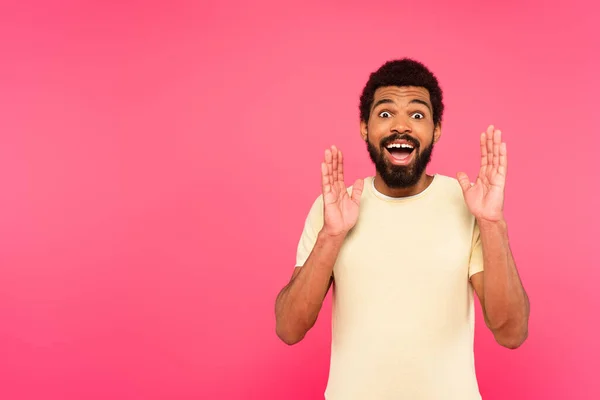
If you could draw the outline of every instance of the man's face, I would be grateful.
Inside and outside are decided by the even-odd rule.
[[[420,87],[397,87],[391,86],[377,89],[375,93],[368,124],[361,122],[361,135],[367,143],[369,154],[376,167],[377,171],[387,186],[391,188],[407,188],[415,185],[421,177],[430,161],[434,143],[438,140],[441,134],[441,128],[434,126],[431,102],[427,89]]]

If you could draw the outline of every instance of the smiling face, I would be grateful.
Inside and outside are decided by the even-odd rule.
[[[368,121],[361,121],[361,135],[366,142],[370,156],[376,167],[377,173],[389,189],[404,189],[414,187],[425,179],[425,170],[431,158],[434,143],[438,141],[441,134],[441,126],[434,124],[432,106],[428,90],[422,87],[404,86],[388,86],[378,88],[375,92]]]

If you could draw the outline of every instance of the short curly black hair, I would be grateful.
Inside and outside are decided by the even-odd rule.
[[[377,70],[371,74],[367,83],[364,88],[360,97],[360,103],[359,108],[361,121],[368,122],[375,92],[379,87],[394,86],[409,86],[422,87],[428,90],[433,110],[433,119],[435,127],[441,123],[444,109],[442,90],[435,75],[424,65],[420,62],[407,58],[403,59],[388,61]]]

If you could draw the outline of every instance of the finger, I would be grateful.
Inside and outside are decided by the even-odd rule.
[[[493,167],[493,135],[494,127],[493,125],[489,125],[486,131],[486,142],[487,162],[486,167],[483,172],[480,176],[484,184],[488,184],[491,178],[491,174]]]
[[[329,175],[327,166],[325,162],[322,162],[321,165],[322,185],[322,193],[325,194],[330,192],[331,190],[331,186],[329,178],[330,177]]]
[[[494,133],[493,138],[493,163],[494,169],[497,169],[499,165],[500,149],[501,143],[501,131],[497,129]]]
[[[325,152],[325,162],[327,170],[326,172],[327,174],[328,183],[330,186],[330,190],[332,190],[333,183],[332,174],[332,168],[333,170],[332,163],[332,157],[333,157],[330,149],[326,149]]]
[[[364,185],[364,180],[362,179],[357,179],[353,185],[351,195],[351,199],[357,204],[359,204],[361,196],[363,191]]]
[[[341,150],[338,150],[338,178],[340,182],[344,183],[344,173],[343,162],[343,158]]]
[[[331,147],[332,157],[332,183],[335,184],[338,182],[338,151],[335,145]]]
[[[471,187],[471,183],[466,173],[462,172],[458,172],[460,173],[457,173],[457,179],[463,191],[464,192],[465,192]]]
[[[480,136],[480,144],[481,162],[481,166],[484,167],[487,165],[487,145],[486,134],[484,131]]]
[[[489,164],[488,162],[487,139],[487,132],[482,132],[480,136],[480,145],[481,159],[480,164],[481,164],[478,177],[485,179],[488,169]]]
[[[493,142],[494,126],[490,125],[487,130],[486,133],[486,144],[488,159],[488,166],[494,165],[493,164]]]
[[[326,149],[325,152],[325,164],[326,162],[329,177],[331,178],[333,172],[332,159],[332,154],[330,149]]]
[[[499,151],[499,164],[498,171],[500,175],[506,176],[507,170],[507,153],[506,144],[505,142],[501,144]]]

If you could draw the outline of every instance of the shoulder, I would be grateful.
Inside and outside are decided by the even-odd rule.
[[[457,179],[449,176],[437,174],[435,178],[438,196],[437,197],[438,200],[454,207],[466,216],[470,216],[467,205],[466,205],[462,189]]]
[[[443,193],[445,198],[448,199],[455,198],[464,201],[462,189],[457,179],[446,175],[436,174],[435,177],[435,184],[439,193]]]
[[[462,194],[462,190],[458,181],[455,177],[453,177],[441,174],[435,174],[435,180],[436,184],[441,188],[446,190],[450,192],[457,192]]]

